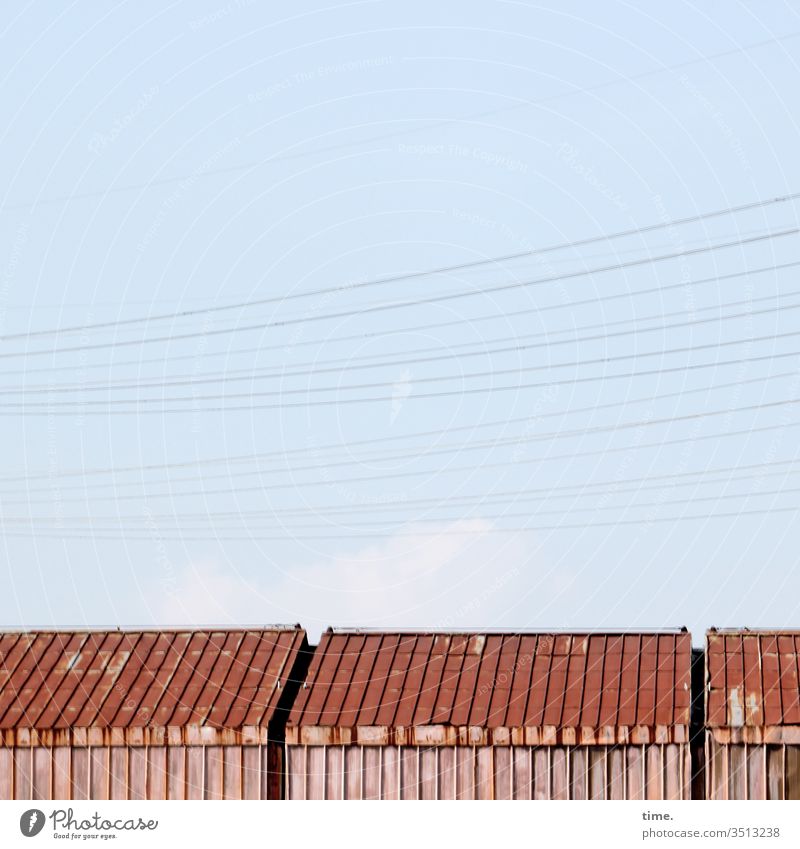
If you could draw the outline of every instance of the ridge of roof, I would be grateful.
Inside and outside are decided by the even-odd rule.
[[[132,626],[80,627],[36,627],[22,628],[9,626],[5,627],[0,626],[0,634],[91,634],[114,633],[185,633],[275,631],[305,631],[304,627],[299,624],[274,624],[217,625],[181,625],[159,626],[152,625]]]
[[[768,628],[730,627],[728,628],[711,628],[706,631],[706,637],[718,635],[721,636],[745,636],[750,635],[754,636],[793,635],[800,635],[800,628]]]
[[[464,635],[506,636],[523,635],[527,636],[548,635],[586,636],[665,635],[688,634],[688,629],[684,626],[665,628],[568,628],[494,628],[475,628],[397,627],[382,628],[362,627],[338,627],[330,626],[322,634],[349,635]]]

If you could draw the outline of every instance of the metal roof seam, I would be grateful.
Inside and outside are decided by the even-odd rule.
[[[387,635],[381,635],[379,639],[379,643],[369,664],[369,673],[367,679],[367,686],[363,687],[356,714],[359,715],[364,709],[367,694],[369,690],[369,683],[372,679],[383,644],[387,637]]]
[[[319,644],[313,654],[306,674],[306,678],[301,687],[299,700],[293,708],[290,717],[290,722],[294,722],[292,718],[294,715],[298,719],[310,711],[311,697],[313,690],[313,686],[318,677],[321,666],[325,658],[325,645],[329,637],[324,633]]]
[[[331,651],[334,641],[334,637],[329,637],[327,641],[312,683],[312,694],[309,698],[309,705],[314,692],[315,686],[321,676],[329,677],[330,681],[322,684],[323,690],[317,710],[317,717],[313,724],[327,725],[325,718],[329,710],[328,706],[331,699],[334,695],[340,670],[343,662],[347,663],[347,638],[341,638],[341,649],[336,655]],[[337,717],[345,699],[346,693],[342,692],[336,712]],[[331,668],[329,676],[322,671],[326,669],[326,660]],[[361,647],[365,645],[366,638],[361,636]],[[322,643],[319,649],[322,650]]]
[[[57,634],[53,633],[50,639],[45,642],[38,657],[35,649],[37,641],[35,638],[30,642],[28,648],[20,662],[20,666],[29,653],[33,655],[32,664],[31,669],[22,682],[20,687],[16,688],[16,700],[20,709],[20,715],[25,717],[27,707],[34,698],[39,688],[37,685],[36,691],[31,695],[29,701],[24,704],[19,703],[20,701],[19,697],[24,691],[29,681],[35,680],[34,676],[39,669],[39,662],[45,657],[51,646],[57,638]],[[15,704],[13,697],[0,716],[0,724],[1,726],[9,712]]]
[[[778,664],[778,678],[777,687],[780,698],[780,723],[785,725],[786,717],[786,708],[784,696],[784,690],[783,683],[786,660],[781,650],[780,641],[781,637],[779,635],[777,648]]]
[[[455,684],[453,692],[453,698],[448,711],[448,723],[455,725],[455,717],[460,716],[462,711],[467,718],[468,714],[468,706],[465,698],[463,698],[466,685],[464,679],[464,673],[467,666],[468,649],[468,638],[462,634],[459,638],[459,645],[463,647],[463,651],[459,649],[459,654],[460,660],[458,664],[458,671],[455,677]]]
[[[594,635],[586,635],[586,645],[585,660],[581,684],[581,696],[577,714],[579,727],[590,723],[585,722],[592,702],[598,693],[589,691],[589,676],[592,672],[591,663],[593,659],[593,653]]]
[[[763,665],[762,639],[760,635],[756,638],[756,642],[758,649],[757,654],[760,679],[761,683],[761,696],[760,703],[762,706],[762,719],[766,724],[766,715],[765,704],[766,688]]]
[[[404,670],[402,684],[401,682],[399,693],[392,716],[392,726],[396,725],[402,699],[409,673],[413,664],[413,660],[419,640],[419,635],[414,635],[413,639],[414,643],[408,655],[408,663]]]
[[[37,700],[41,705],[36,714],[31,715],[26,711],[30,725],[34,724],[38,718],[53,702],[60,683],[58,671],[61,660],[68,657],[73,658],[84,640],[77,634],[71,634],[66,637],[66,642],[55,657],[54,662],[47,673],[43,675],[39,693],[37,693],[38,699],[34,698],[27,710],[32,711]]]
[[[171,650],[176,640],[181,635],[168,633],[159,634],[159,639],[152,650],[157,652],[160,641],[164,646],[163,651],[163,656],[156,669],[151,671],[151,679],[142,693],[138,708],[135,715],[140,713],[144,716],[154,716],[160,696],[156,699],[156,703],[151,706],[151,693],[155,695],[158,679],[162,672],[167,666]]]
[[[506,701],[502,716],[501,725],[506,726],[507,724],[513,696],[515,689],[516,678],[519,670],[519,658],[521,647],[522,639],[521,635],[515,635],[511,638],[517,641],[513,651],[513,659],[509,679],[509,697]]]
[[[208,707],[202,715],[198,715],[198,724],[202,726],[206,724],[213,710],[214,706],[219,699],[223,691],[225,682],[234,663],[235,658],[246,632],[231,632],[226,633],[225,639],[217,654],[214,664],[206,682],[203,686],[197,700],[201,708],[204,696],[210,697]],[[219,684],[215,683],[218,673],[224,668],[223,679]],[[232,638],[235,646],[228,646]]]
[[[6,649],[2,649],[2,643],[7,634],[0,634],[0,661],[2,664],[3,673],[0,679],[0,686],[4,686],[11,678],[22,659],[27,649],[21,649],[22,644],[26,637],[22,634],[11,634],[12,639],[11,643]],[[7,665],[9,660],[16,652],[18,655],[14,661],[12,668],[9,670]]]
[[[359,648],[351,652],[349,641],[346,639],[342,646],[335,673],[328,688],[321,717],[321,725],[336,724],[336,718],[341,718],[342,713],[346,710],[348,699],[354,688],[343,685],[352,683],[352,679],[356,674],[366,655],[368,636],[361,635]],[[347,672],[349,663],[353,664],[350,680],[343,677]],[[342,691],[337,697],[338,701],[333,699],[335,686]],[[328,713],[330,715],[332,722],[323,721]]]
[[[410,663],[405,681],[419,679],[419,686],[415,687],[411,696],[406,688],[398,705],[397,718],[403,717],[403,721],[398,724],[403,725],[413,725],[413,718],[416,713],[425,676],[425,670],[429,662],[433,645],[433,635],[418,635],[415,644],[414,649],[410,656]],[[419,652],[420,646],[424,647],[424,659],[420,659],[419,665],[415,666],[415,660]],[[404,718],[407,713],[408,719]]]
[[[575,641],[579,638],[575,637],[572,638],[570,664],[575,656],[583,659],[576,662],[578,667],[577,673],[577,677],[568,682],[568,686],[565,690],[565,698],[562,712],[561,725],[570,724],[577,726],[581,725],[583,703],[586,695],[586,677],[588,668],[589,652],[589,636],[580,638],[585,641],[585,651],[576,652]],[[573,685],[575,689],[579,689],[579,695],[580,699],[574,719],[572,723],[565,722],[565,714],[569,708],[567,697],[570,692],[569,685]]]
[[[121,652],[128,654],[121,662],[119,667],[113,674],[108,684],[107,690],[101,701],[91,725],[97,724],[97,718],[102,715],[104,710],[115,694],[118,694],[117,685],[120,679],[125,672],[132,657],[137,657],[137,650],[143,639],[144,633],[137,634],[132,633],[123,635],[121,640],[116,649],[115,654]],[[126,645],[126,638],[129,640],[135,639],[128,651],[119,647]],[[109,661],[113,660],[113,654]],[[107,664],[106,670],[109,668]]]
[[[670,712],[673,717],[677,716],[676,696],[679,686],[679,681],[678,677],[679,671],[677,660],[678,656],[679,640],[675,640],[672,647],[672,651],[670,652],[673,665],[672,673],[671,677],[672,683],[669,696],[670,700]]]
[[[548,681],[548,689],[545,704],[544,724],[559,726],[562,717],[566,690],[566,683],[568,679],[569,654],[556,654],[556,643],[554,643],[551,658],[550,677]],[[563,674],[563,684],[555,688],[552,686],[557,674],[559,682]],[[548,722],[548,710],[550,719],[555,721]]]
[[[499,644],[493,653],[490,648],[490,638],[497,635],[487,635],[486,643],[481,658],[481,667],[485,673],[491,670],[488,680],[484,680],[481,688],[486,690],[485,708],[480,707],[480,713],[473,717],[471,724],[482,726],[487,725],[492,701],[499,676],[500,662],[505,641],[501,638]],[[492,654],[496,655],[493,664],[486,657]],[[473,709],[477,712],[479,707],[473,702]],[[483,716],[479,722],[475,720]]]
[[[125,686],[120,692],[121,697],[112,717],[109,719],[109,726],[116,726],[116,719],[120,715],[120,711],[124,710],[126,703],[140,678],[146,671],[148,667],[148,662],[159,641],[160,635],[156,635],[154,639],[149,644],[145,644],[147,653],[141,659],[137,656],[138,665],[138,669],[131,669],[133,676],[130,684]],[[119,681],[129,665],[133,666],[130,660],[134,657],[133,652],[124,666],[126,667],[120,674],[118,681]],[[137,646],[138,649],[147,635],[143,634]]]
[[[244,723],[248,725],[255,724],[255,715],[258,707],[255,702],[255,698],[265,689],[265,683],[267,670],[275,652],[277,641],[271,641],[268,636],[268,632],[262,632],[259,647],[265,647],[265,653],[264,658],[261,664],[261,673],[254,691],[254,699],[250,703],[245,712]],[[269,699],[267,699],[263,710],[259,715],[259,724],[265,714],[269,703]]]
[[[706,634],[706,719],[706,728],[727,729],[738,737],[755,738],[760,733],[780,734],[780,729],[800,727],[800,632],[795,630],[773,631],[726,629],[723,633],[712,629]]]
[[[536,674],[536,666],[538,665],[543,676],[539,679],[544,681],[544,686],[535,686],[535,680],[531,677],[531,685],[526,712],[525,723],[539,726],[543,726],[546,712],[548,707],[548,692],[553,664],[553,640],[538,634],[536,641],[535,649],[536,653],[533,660],[532,669],[532,676]],[[536,713],[531,712],[535,706]]]
[[[594,727],[598,727],[600,723],[602,694],[602,684],[604,677],[604,673],[606,654],[607,635],[592,635],[590,638],[589,649],[590,654],[592,646],[597,644],[597,640],[602,640],[602,646],[599,653],[599,661],[598,668],[592,672],[599,680],[600,686],[594,695],[590,696],[589,703],[594,705],[591,724],[590,722],[583,723]],[[587,718],[585,715],[588,710],[584,697],[584,702],[581,709],[582,720]]]
[[[412,720],[413,725],[426,725],[431,724],[436,705],[436,700],[440,691],[445,669],[446,659],[449,653],[451,635],[438,635],[445,638],[447,642],[447,650],[441,654],[441,662],[434,659],[440,657],[439,653],[434,654],[433,650],[436,646],[436,638],[431,647],[431,654],[424,674],[420,696]],[[428,699],[426,694],[429,689],[432,697]],[[438,671],[438,681],[436,666],[442,666]],[[430,709],[422,706],[430,704]],[[419,714],[420,720],[416,720]],[[430,676],[430,681],[426,686]]]
[[[110,632],[105,635],[97,652],[97,657],[99,661],[97,680],[92,685],[87,697],[83,702],[76,714],[76,719],[80,720],[81,716],[86,712],[89,706],[94,704],[93,699],[104,678],[107,665],[117,648],[122,643],[123,636],[116,632]],[[92,670],[93,666],[89,664],[83,677],[85,680]],[[104,649],[107,643],[111,646],[107,649]],[[102,654],[105,650],[105,656]]]
[[[62,710],[59,706],[58,699],[60,692],[65,688],[69,681],[69,677],[78,661],[82,652],[87,644],[91,639],[91,635],[87,634],[80,642],[76,653],[73,653],[70,663],[67,668],[67,673],[58,684],[50,699],[49,703],[43,705],[36,719],[32,721],[32,725],[42,721],[42,717],[46,715],[51,707],[57,712],[56,720],[62,715]],[[68,704],[72,694],[81,681],[80,677],[76,674],[76,683],[70,691],[64,704],[64,708]]]
[[[393,644],[390,650],[391,654],[388,658],[386,664],[386,668],[383,672],[382,679],[373,672],[373,677],[365,691],[365,700],[373,686],[380,691],[374,699],[374,707],[370,706],[371,713],[367,715],[365,724],[369,725],[373,725],[377,724],[377,720],[381,706],[384,703],[391,673],[400,643],[400,637],[397,635],[388,635],[387,638],[391,642],[393,637]],[[375,669],[377,669],[378,658]]]
[[[174,633],[167,652],[167,656],[173,652],[175,656],[175,662],[174,666],[168,674],[153,704],[151,716],[156,717],[176,673],[181,666],[183,660],[186,652],[192,640],[192,635],[184,633]],[[183,637],[186,637],[185,642],[180,649],[176,648]],[[158,680],[156,676],[154,683]]]
[[[37,733],[94,727],[128,729],[134,726],[166,727],[174,725],[221,723],[212,711],[229,713],[231,672],[242,657],[240,649],[248,633],[239,628],[210,633],[149,630],[138,632],[80,630],[71,632],[59,631],[31,634],[19,632],[0,635],[0,727],[7,729],[26,729]],[[304,644],[305,632],[269,632],[270,658],[258,672],[269,677],[269,692],[261,691],[258,721],[264,722],[275,708],[275,680],[283,681],[298,647]],[[263,632],[251,637],[257,641],[265,636]]]
[[[236,662],[232,668],[240,667],[236,671],[241,674],[233,679],[236,681],[236,694],[232,696],[224,715],[220,720],[220,726],[224,728],[228,726],[228,722],[237,700],[239,692],[248,670],[253,662],[259,641],[257,637],[254,642],[248,658],[245,660],[237,655]],[[240,652],[244,652],[244,645],[249,637],[253,636],[252,632],[248,631],[243,635]],[[294,640],[292,646],[294,648]]]
[[[634,689],[635,694],[633,715],[635,724],[644,724],[640,715],[640,705],[642,678],[643,642],[645,638],[641,633],[638,637],[638,651],[635,657],[636,669],[636,685]]]
[[[275,710],[280,697],[281,683],[284,671],[288,663],[296,658],[297,651],[294,644],[296,640],[300,639],[299,633],[295,633],[292,639],[292,642],[287,651],[282,652],[282,657],[279,661],[279,665],[273,683],[269,698],[259,719],[259,726],[263,726],[268,723]],[[278,638],[274,643],[271,655],[270,660],[274,658],[277,652],[280,640]]]
[[[466,709],[464,725],[469,725],[469,723],[480,679],[480,666],[482,661],[482,657],[477,659],[474,663],[475,681],[470,685],[468,680],[466,691],[472,693],[467,701],[465,698],[466,704]],[[469,664],[469,658],[473,656],[468,649],[473,636],[468,636],[465,646],[465,656],[464,667],[468,670],[468,674],[471,674],[474,665]]]
[[[524,689],[524,703],[522,707],[521,718],[521,725],[526,722],[528,715],[533,678],[535,664],[538,656],[539,641],[542,637],[538,635],[532,637],[533,643],[531,650],[531,656],[528,665],[527,685]]]

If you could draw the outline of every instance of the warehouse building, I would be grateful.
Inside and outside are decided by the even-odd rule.
[[[692,652],[690,635],[684,632],[579,634],[382,632],[328,630],[323,635],[289,716],[286,732],[286,794],[289,799],[683,799],[691,796],[691,758],[689,748]]]
[[[298,627],[271,627],[260,630],[166,631],[93,631],[2,633],[0,643],[0,799],[250,799],[279,798],[281,793],[283,728],[286,708],[293,698],[292,686],[307,647],[305,631]]]
[[[800,631],[711,630],[706,637],[706,797],[712,799],[800,799]]]

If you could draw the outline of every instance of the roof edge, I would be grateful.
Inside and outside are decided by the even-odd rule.
[[[380,634],[388,635],[399,634],[434,635],[593,635],[677,635],[690,633],[685,626],[670,628],[558,628],[435,628],[428,627],[416,628],[392,628],[335,627],[330,625],[323,633],[341,635]]]
[[[760,636],[777,636],[781,635],[792,636],[800,636],[800,628],[764,628],[732,627],[730,628],[711,628],[706,631],[706,637],[719,635],[728,636],[741,636],[745,635]]]
[[[141,626],[77,627],[32,627],[28,628],[6,627],[0,626],[0,634],[48,634],[68,633],[72,634],[85,633],[166,633],[207,632],[273,631],[290,632],[307,630],[301,624],[255,624],[233,625],[212,625],[175,625],[165,626],[147,625]]]

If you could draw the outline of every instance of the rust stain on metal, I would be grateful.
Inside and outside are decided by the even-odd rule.
[[[451,740],[480,744],[508,745],[512,738],[523,739],[527,729],[540,729],[535,740],[570,745],[578,740],[649,743],[655,739],[678,742],[686,739],[690,708],[691,635],[684,632],[633,634],[386,633],[343,632],[338,630],[324,633],[289,717],[286,740],[337,744],[352,740],[367,745],[451,745]],[[360,737],[356,729],[374,729]]]
[[[58,632],[5,633],[0,635],[0,730],[7,745],[81,745],[75,735],[93,745],[142,745],[164,739],[163,728],[183,730],[178,736],[182,745],[198,739],[216,744],[241,740],[244,728],[266,728],[272,719],[299,652],[307,648],[305,631],[297,626],[262,630]]]
[[[706,726],[710,728],[766,728],[782,726],[800,726],[800,631],[712,631],[707,634],[706,671]]]

